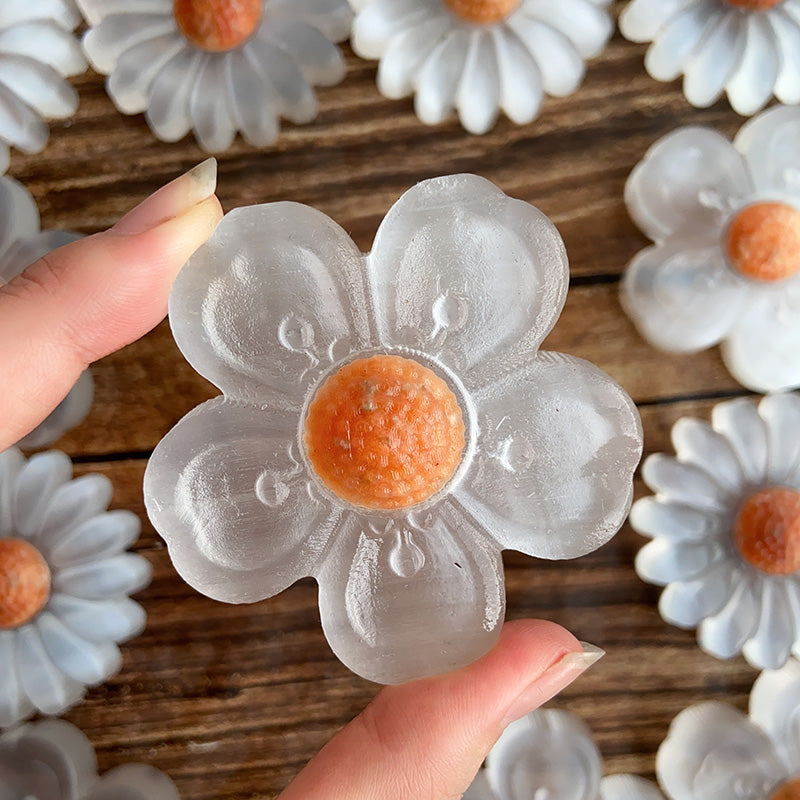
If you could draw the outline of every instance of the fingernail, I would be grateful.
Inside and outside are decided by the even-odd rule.
[[[135,235],[151,229],[168,220],[179,216],[214,194],[217,180],[217,161],[213,157],[204,161],[158,190],[146,199],[121,219],[112,229],[117,233]]]
[[[600,647],[581,641],[582,650],[564,654],[527,686],[513,702],[509,708],[503,721],[504,726],[526,715],[546,702],[569,685],[595,663],[606,654]]]

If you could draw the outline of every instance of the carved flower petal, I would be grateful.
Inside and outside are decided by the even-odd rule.
[[[151,521],[167,541],[175,568],[189,584],[210,597],[228,602],[252,602],[276,594],[301,577],[309,575],[321,553],[338,515],[328,505],[309,492],[309,480],[292,445],[297,420],[281,413],[233,403],[218,398],[201,405],[184,418],[161,442],[150,459],[145,476],[145,500]]]
[[[600,782],[600,800],[664,800],[664,796],[655,784],[638,776],[626,774],[619,774],[605,777]]]
[[[197,252],[179,274],[170,298],[170,321],[178,345],[193,367],[231,396],[261,406],[300,410],[309,381],[308,373],[333,351],[340,357],[351,347],[367,347],[370,338],[363,278],[363,257],[347,234],[328,217],[308,207],[290,202],[237,209],[225,216],[208,242]],[[345,352],[336,349],[344,343]]]
[[[456,496],[503,548],[512,548],[535,556],[554,559],[576,557],[602,546],[620,528],[631,505],[632,476],[641,455],[642,437],[640,418],[630,398],[609,376],[585,361],[555,353],[539,353],[527,366],[503,378],[475,395],[480,431],[476,461],[455,490]]]
[[[497,640],[504,615],[505,601],[503,567],[499,549],[452,504],[447,501],[420,525],[376,527],[357,515],[348,516],[318,574],[322,625],[331,647],[343,663],[362,677],[381,683],[395,684],[445,672],[468,664],[486,653]]]
[[[425,181],[405,193],[391,209],[379,229],[369,263],[379,336],[383,345],[421,347],[428,353],[437,353],[454,368],[468,387],[482,386],[500,370],[528,361],[559,316],[567,292],[568,268],[563,242],[550,220],[529,204],[509,198],[487,180],[473,175],[457,175]]]
[[[180,796],[174,783],[166,774],[146,764],[125,764],[106,772],[87,797],[87,800],[180,800]]]

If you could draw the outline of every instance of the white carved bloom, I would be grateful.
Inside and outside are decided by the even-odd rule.
[[[424,182],[402,195],[380,226],[371,253],[364,255],[334,221],[309,207],[278,202],[231,211],[178,276],[169,304],[175,340],[191,364],[225,393],[189,413],[156,448],[145,477],[145,498],[150,519],[167,541],[174,565],[187,582],[209,596],[229,602],[253,602],[275,594],[305,575],[319,582],[322,625],[335,653],[354,671],[378,682],[395,683],[456,668],[486,653],[498,636],[506,603],[500,551],[507,547],[548,559],[575,558],[604,544],[622,524],[632,498],[632,475],[641,453],[641,426],[631,400],[608,376],[582,360],[537,349],[560,314],[569,274],[563,243],[551,222],[531,205],[509,198],[484,178],[464,174]],[[369,372],[350,387],[363,394],[319,432],[313,425],[345,395],[325,395],[331,383],[378,362],[389,370],[377,378]],[[460,436],[460,446],[446,453],[450,470],[420,490],[422,456]],[[341,473],[355,487],[349,495],[326,478],[319,464],[329,458],[353,464]],[[428,377],[395,380],[393,370],[405,370]]]
[[[165,141],[177,141],[193,130],[199,145],[210,153],[230,147],[238,130],[249,144],[266,147],[277,139],[281,116],[299,125],[315,119],[319,106],[313,86],[337,84],[345,76],[344,60],[335,43],[348,37],[352,15],[346,0],[126,0],[77,0],[91,28],[84,36],[84,48],[95,70],[108,75],[107,92],[122,114],[144,113],[154,135]]]
[[[180,800],[177,788],[170,778],[162,772],[146,764],[128,764],[116,767],[99,777],[97,758],[90,742],[80,729],[64,720],[52,719],[21,726],[0,736],[0,794],[4,799],[43,800]]]
[[[631,0],[620,16],[620,30],[626,38],[638,42],[652,42],[646,53],[645,66],[652,78],[669,82],[683,75],[683,92],[691,104],[698,107],[711,106],[725,91],[734,110],[743,115],[749,116],[761,110],[773,95],[784,104],[800,104],[800,0]]]
[[[652,539],[637,555],[636,568],[640,578],[665,587],[658,606],[664,620],[684,628],[696,628],[701,649],[719,658],[731,658],[742,652],[750,664],[759,669],[781,667],[793,652],[800,653],[800,395],[778,394],[763,398],[759,404],[745,398],[719,404],[712,410],[712,425],[690,417],[678,420],[671,431],[676,457],[656,453],[645,460],[642,473],[646,484],[658,494],[638,500],[631,509],[630,522],[639,533]]]
[[[742,384],[761,393],[800,387],[800,260],[800,107],[776,106],[745,123],[732,143],[713,129],[692,126],[679,129],[657,141],[629,176],[625,197],[631,216],[654,244],[635,255],[624,276],[620,293],[623,306],[648,342],[665,351],[696,352],[721,342],[723,360],[733,376]]]
[[[422,122],[433,125],[444,121],[455,109],[464,128],[477,135],[491,130],[501,110],[516,124],[525,124],[537,118],[545,93],[559,98],[574,93],[583,81],[586,60],[600,54],[614,30],[607,8],[609,0],[418,0],[350,0],[356,12],[352,36],[353,50],[363,58],[379,59],[378,88],[389,99],[414,95],[415,111]]]
[[[45,147],[50,136],[45,119],[61,119],[71,116],[78,107],[78,94],[64,78],[82,73],[87,65],[73,31],[80,22],[80,16],[72,0],[3,0],[0,4],[0,174],[5,173],[9,165],[10,147],[15,147],[27,153],[37,153]]]
[[[117,644],[139,633],[145,625],[144,610],[127,596],[148,585],[152,573],[147,560],[124,550],[138,537],[140,526],[137,515],[124,510],[106,511],[113,489],[106,476],[91,474],[72,480],[72,465],[67,455],[54,450],[26,459],[13,447],[0,454],[0,727],[10,726],[36,712],[57,715],[81,700],[87,688],[105,681],[119,670],[121,657]]]
[[[41,231],[39,213],[34,199],[22,185],[13,179],[2,177],[0,181],[0,286],[13,280],[29,265],[52,250],[79,238],[76,234],[54,230]],[[68,431],[81,423],[89,412],[93,398],[93,383],[90,372],[86,370],[68,394],[46,419],[18,443],[22,448],[38,448],[50,445]]]

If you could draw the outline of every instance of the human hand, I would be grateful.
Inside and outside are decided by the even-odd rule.
[[[43,419],[63,398],[88,364],[141,337],[165,316],[170,286],[181,267],[210,234],[223,213],[214,194],[217,167],[211,159],[155,193],[108,231],[67,245],[37,261],[0,291],[0,340],[15,343],[0,354],[0,385],[9,388],[0,394],[0,451],[14,443]],[[533,710],[577,678],[602,653],[583,646],[564,629],[547,622],[519,621],[506,624],[496,647],[479,661],[450,674],[383,689],[371,704],[318,754],[281,795],[281,800],[448,800],[461,797],[496,739],[509,722]]]

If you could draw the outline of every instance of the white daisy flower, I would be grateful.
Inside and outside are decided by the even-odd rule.
[[[800,387],[800,219],[800,107],[775,106],[742,126],[733,144],[711,128],[683,127],[659,140],[630,174],[624,195],[632,217],[655,245],[642,250],[632,261],[623,278],[620,292],[623,306],[647,341],[666,351],[693,352],[721,343],[723,360],[734,377],[745,386],[762,393]]]
[[[90,741],[77,727],[63,720],[53,719],[23,725],[0,736],[0,788],[4,799],[45,800],[180,800],[177,788],[170,778],[161,771],[145,764],[129,764],[113,768],[99,778],[97,758]]]
[[[113,490],[110,481],[102,475],[88,475],[72,480],[72,464],[66,455],[55,450],[26,459],[13,447],[0,455],[0,726],[10,726],[34,713],[59,714],[82,699],[86,687],[100,684],[118,671],[121,659],[118,644],[143,630],[145,619],[143,608],[126,596],[148,585],[152,571],[142,556],[123,552],[138,537],[140,526],[137,515],[124,510],[106,511]]]
[[[25,268],[42,256],[63,245],[80,238],[77,234],[53,230],[41,231],[39,213],[34,199],[22,185],[13,179],[2,177],[0,181],[0,286],[9,282],[23,272]],[[44,421],[17,444],[24,448],[38,448],[52,444],[66,432],[80,424],[89,412],[93,398],[93,383],[90,372],[86,370],[69,393]]]
[[[78,107],[78,93],[64,78],[82,73],[87,65],[73,31],[82,20],[72,0],[3,0],[0,4],[0,175],[8,170],[11,145],[27,153],[38,153],[47,143],[49,132],[45,119],[61,119],[71,116]]]
[[[599,55],[613,32],[613,22],[605,9],[611,0],[427,0],[349,0],[357,13],[353,26],[352,47],[362,58],[379,59],[378,88],[388,98],[400,98],[414,94],[415,110],[421,122],[433,125],[444,121],[455,107],[463,127],[473,134],[483,134],[494,126],[500,109],[516,124],[526,124],[538,116],[544,93],[561,98],[574,92],[584,79],[585,59]]]
[[[636,501],[630,513],[631,524],[640,534],[654,539],[639,551],[635,568],[643,580],[665,586],[658,606],[664,620],[684,628],[698,627],[698,643],[703,650],[720,658],[730,658],[742,652],[749,663],[758,669],[782,667],[793,651],[800,655],[800,395],[780,394],[764,397],[758,405],[746,398],[717,404],[712,411],[712,426],[690,417],[678,420],[671,431],[677,457],[656,453],[645,460],[642,472],[646,484],[658,494]]]
[[[510,548],[551,560],[578,557],[609,541],[624,520],[632,495],[632,475],[641,453],[641,426],[633,402],[608,376],[583,360],[537,350],[561,312],[567,288],[568,266],[562,240],[547,216],[474,175],[461,175],[425,181],[403,195],[380,225],[371,254],[362,254],[344,230],[321,213],[300,204],[276,203],[231,211],[178,276],[170,300],[170,320],[177,343],[192,365],[225,393],[192,411],[158,444],[145,473],[145,499],[151,520],[167,541],[176,570],[198,591],[227,602],[252,602],[274,595],[305,575],[317,577],[322,625],[335,653],[354,671],[377,682],[397,683],[463,666],[487,652],[498,637],[506,607],[501,549]]]
[[[632,0],[620,16],[620,29],[625,37],[635,42],[653,42],[646,54],[645,65],[649,74],[657,80],[671,81],[684,74],[684,95],[694,106],[705,107],[714,103],[725,91],[734,110],[743,115],[752,115],[764,107],[772,95],[785,104],[800,104],[800,0]]]
[[[84,36],[83,46],[95,70],[108,76],[107,91],[118,109],[125,114],[144,112],[152,132],[163,141],[178,141],[192,129],[201,147],[210,152],[228,149],[239,130],[246,141],[255,146],[268,146],[278,137],[280,116],[300,125],[316,117],[319,106],[312,85],[336,85],[345,75],[344,61],[335,43],[348,37],[352,15],[346,0],[124,0],[77,0],[91,28]]]

